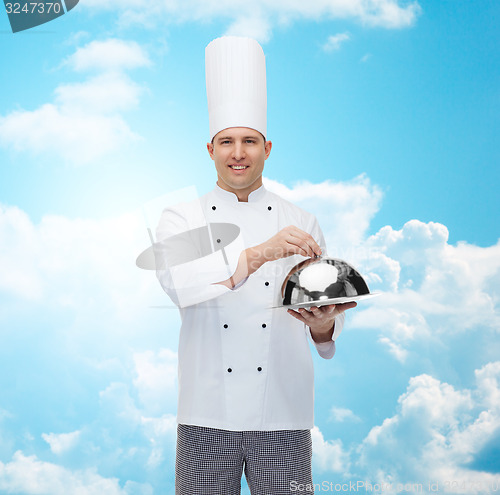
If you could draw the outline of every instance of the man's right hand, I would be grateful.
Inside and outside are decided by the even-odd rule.
[[[254,247],[248,248],[241,254],[236,271],[231,278],[219,283],[231,288],[238,284],[239,282],[256,271],[265,263],[269,261],[273,261],[297,254],[312,258],[321,255],[321,249],[314,239],[311,235],[292,225],[284,228],[275,235],[263,243]]]
[[[297,227],[291,225],[284,228],[264,243],[258,246],[261,250],[266,261],[272,261],[293,255],[298,254],[308,257],[321,256],[321,249],[312,236]]]
[[[263,243],[247,250],[247,257],[249,273],[253,273],[265,262],[272,261],[297,254],[307,257],[313,257],[321,255],[321,249],[312,236],[297,227],[291,225],[284,228],[275,235]]]

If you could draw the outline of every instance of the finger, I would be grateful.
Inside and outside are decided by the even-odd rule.
[[[289,243],[294,245],[298,247],[304,252],[306,257],[314,257],[316,254],[314,250],[304,237],[290,233],[288,240]]]
[[[313,256],[311,257],[321,256],[322,252],[321,248],[317,243],[312,236],[309,236],[306,240],[313,252]]]
[[[297,319],[302,322],[302,323],[307,324],[307,323],[303,317],[297,312],[293,310],[289,309],[288,311],[287,309],[288,314],[289,314]]]
[[[306,257],[311,257],[311,252],[309,246],[305,243],[301,243],[296,237],[290,236],[287,242],[287,246],[288,250],[294,254],[299,254]]]
[[[328,314],[332,314],[335,310],[336,306],[335,304],[330,304],[332,305],[326,305],[321,307],[321,308],[324,312],[324,313]]]
[[[322,305],[316,307],[323,313],[329,313],[333,311],[335,307],[335,305]]]
[[[323,253],[322,252],[321,248],[315,240],[310,234],[307,234],[306,239],[306,241],[309,245],[313,251],[315,256],[319,256]]]
[[[336,310],[337,314],[340,314],[344,312],[349,309],[351,309],[357,306],[357,303],[353,301],[354,302],[350,302],[336,305]]]
[[[307,236],[303,241],[311,252],[311,257],[321,256],[322,252],[322,251],[320,247],[316,242],[311,236]]]
[[[311,307],[310,309],[312,313],[315,317],[319,317],[321,318],[323,314],[323,310],[321,308],[315,307]]]
[[[353,308],[357,306],[357,302],[353,301],[345,303],[341,304],[338,304],[336,308],[341,309],[345,310]]]
[[[306,321],[310,322],[316,318],[315,314],[312,311],[305,308],[299,308],[298,310],[302,316]]]
[[[313,255],[310,257],[314,257],[314,255],[319,256],[321,255],[321,249],[314,239],[311,235],[298,228],[291,225],[290,234],[300,239],[307,244],[308,248],[312,251]]]

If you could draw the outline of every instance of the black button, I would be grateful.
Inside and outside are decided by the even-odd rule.
[[[264,322],[262,325],[262,328],[266,328],[266,324]]]
[[[217,239],[217,243],[220,243],[221,241],[221,239]]]
[[[271,211],[272,209],[272,207],[270,206],[268,206],[268,210]]]
[[[265,284],[265,286],[269,286],[269,282],[266,281]]]
[[[229,325],[225,324],[222,326],[226,329],[229,327],[227,326]]]
[[[216,206],[212,206],[212,210],[216,210]]]
[[[229,368],[227,370],[229,373],[233,371],[231,370],[233,369]]]
[[[257,369],[260,373],[262,371],[262,367],[258,367]]]

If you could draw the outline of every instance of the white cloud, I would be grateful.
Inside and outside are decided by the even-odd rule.
[[[64,42],[65,45],[72,46],[81,43],[83,40],[91,38],[91,33],[87,31],[83,30],[81,30],[73,33],[67,36]]]
[[[327,52],[337,51],[340,50],[342,44],[350,39],[350,33],[337,33],[339,34],[329,36],[326,42],[323,46],[323,50]]]
[[[313,447],[313,468],[319,472],[332,471],[338,473],[347,474],[349,469],[349,455],[344,451],[342,443],[340,440],[325,440],[323,434],[316,425],[311,431]]]
[[[228,29],[225,34],[235,36],[240,36],[244,35],[258,40],[262,43],[267,42],[271,36],[271,26],[267,19],[253,16],[246,16],[237,19]]]
[[[133,382],[138,391],[141,403],[148,414],[156,414],[165,412],[174,403],[176,398],[177,354],[169,349],[161,349],[157,352],[151,351],[147,351],[140,353],[136,353],[134,357],[136,377]]]
[[[102,72],[81,82],[60,85],[54,90],[55,96],[53,102],[44,104],[34,110],[16,110],[5,116],[0,116],[0,145],[16,150],[61,157],[67,164],[83,164],[90,163],[123,146],[137,141],[141,138],[132,131],[124,119],[122,113],[135,108],[144,89],[129,78],[123,71],[151,64],[146,53],[137,43],[114,39],[103,41],[94,41],[79,49],[67,59],[67,64],[78,71],[97,70]]]
[[[265,185],[269,190],[315,214],[320,224],[326,239],[327,245],[331,250],[335,249],[335,256],[349,260],[353,258],[354,252],[360,249],[361,244],[364,239],[371,220],[378,211],[382,198],[382,192],[378,186],[372,184],[368,177],[361,175],[349,181],[341,182],[326,181],[316,184],[305,181],[297,183],[291,188],[270,179],[264,179]]]
[[[157,354],[151,351],[134,355],[138,377],[133,381],[134,389],[125,382],[113,382],[100,392],[101,418],[94,434],[99,436],[105,431],[104,443],[113,445],[112,457],[126,458],[134,465],[145,466],[150,472],[159,468],[163,470],[174,464],[177,425],[176,415],[164,411],[168,409],[175,410],[176,399],[171,393],[172,382],[174,378],[172,369],[165,369],[165,363],[176,359],[176,354],[167,349],[163,349]],[[121,439],[123,432],[136,433],[134,443],[127,449]],[[162,371],[167,371],[167,376],[163,375]],[[159,405],[154,404],[155,397]],[[161,396],[166,392],[166,397]]]
[[[341,423],[344,422],[357,422],[361,421],[359,417],[351,410],[347,408],[332,407],[330,414],[330,420]]]
[[[149,439],[151,447],[151,452],[148,458],[147,463],[148,467],[153,469],[165,464],[166,450],[172,458],[175,454],[175,449],[177,426],[177,421],[174,415],[167,414],[156,418],[146,417],[142,417],[142,424],[146,434]]]
[[[105,478],[99,475],[95,469],[76,471],[71,471],[61,466],[40,460],[34,455],[26,456],[21,451],[17,451],[10,462],[4,464],[0,461],[0,490],[4,493],[20,493],[27,495],[129,495],[129,488],[133,488],[135,494],[152,495],[151,487],[146,484],[142,485],[132,483],[121,488],[117,479],[113,478]]]
[[[408,356],[408,352],[402,345],[398,344],[387,337],[380,337],[379,341],[388,347],[389,353],[393,355],[396,359],[402,363],[404,363]],[[413,337],[413,329],[411,329],[411,333]],[[400,329],[400,324],[396,326]]]
[[[101,466],[124,466],[130,477],[137,476],[142,479],[145,468],[151,476],[156,486],[161,486],[161,490],[169,491],[163,483],[157,484],[158,469],[163,473],[167,473],[167,479],[171,482],[174,464],[177,423],[175,414],[156,411],[162,407],[154,407],[149,404],[144,407],[139,397],[144,384],[140,383],[137,389],[132,383],[125,379],[123,382],[114,381],[99,392],[99,416],[88,424],[81,436],[78,450],[82,455],[80,462],[85,465],[97,463]],[[165,390],[165,384],[158,380],[148,384],[147,392],[154,394],[152,386],[156,386],[157,399],[161,405],[165,405],[165,399],[159,395]],[[154,367],[158,358],[155,352],[141,354],[141,368]],[[142,485],[129,481],[124,488],[133,494],[148,493]],[[169,397],[170,407],[175,409],[175,398]],[[175,355],[170,351],[164,349],[159,355]],[[151,363],[145,363],[149,356]]]
[[[486,365],[482,368],[475,371],[476,380],[478,384],[478,388],[477,392],[480,398],[481,403],[484,403],[488,408],[493,409],[500,413],[500,361],[493,362]]]
[[[70,65],[75,71],[81,71],[96,70],[104,72],[129,70],[142,67],[147,67],[151,65],[151,61],[142,47],[134,41],[130,41],[115,39],[108,39],[103,41],[95,40],[80,48],[67,59],[66,63]]]
[[[0,279],[0,289],[16,296],[30,300],[39,298],[43,290],[43,283],[37,272],[36,267],[39,251],[39,241],[32,223],[26,213],[15,207],[4,207],[0,204],[0,237],[3,241],[0,245],[0,271],[2,275]]]
[[[141,423],[141,412],[139,408],[130,393],[129,386],[125,383],[117,382],[113,382],[104,390],[99,393],[100,399],[101,411],[107,415],[107,420],[113,422],[111,426],[118,431],[122,431],[129,428],[132,429],[137,425]]]
[[[144,0],[132,0],[103,2],[99,0],[85,0],[83,7],[98,10],[116,10],[119,14],[119,21],[122,25],[139,24],[155,27],[158,23],[187,22],[226,21],[228,25],[228,32],[257,37],[260,41],[267,41],[274,26],[303,20],[322,21],[337,19],[351,19],[369,26],[379,26],[391,29],[408,27],[414,24],[421,11],[420,5],[416,2],[402,2],[394,0],[312,0],[308,3],[296,0],[256,0],[250,4],[240,1],[218,0],[189,0],[182,2],[178,0],[165,0],[151,3]]]
[[[10,455],[17,439],[13,433],[12,430],[7,423],[12,419],[14,419],[14,415],[8,411],[0,407],[0,458],[4,458],[4,456]]]
[[[358,266],[371,283],[371,289],[385,290],[385,294],[368,307],[355,313],[352,320],[354,326],[368,328],[378,328],[383,334],[381,341],[398,360],[403,361],[407,358],[407,348],[417,335],[422,339],[436,342],[451,334],[462,334],[467,331],[482,331],[486,328],[496,333],[500,327],[500,318],[497,309],[500,298],[500,242],[493,246],[484,248],[461,242],[455,246],[448,244],[448,232],[445,226],[434,222],[425,223],[411,219],[398,231],[387,225],[364,242],[365,250],[353,253],[359,255]]]
[[[52,433],[47,434],[43,433],[42,438],[49,444],[51,451],[55,454],[62,454],[67,452],[71,450],[78,444],[80,437],[81,431],[78,430],[73,432],[67,433],[58,434]]]
[[[134,108],[138,106],[143,89],[123,74],[115,73],[105,73],[89,79],[82,83],[62,84],[55,90],[57,107],[62,115],[76,116],[89,114],[96,118],[99,114],[103,118],[108,118],[114,114]]]
[[[0,407],[0,422],[4,421],[6,419],[12,418],[13,416],[9,411],[5,410]]]
[[[15,111],[0,120],[0,130],[2,145],[18,151],[30,151],[35,154],[47,154],[59,156],[67,163],[80,165],[89,163],[111,152],[129,141],[135,141],[140,137],[132,132],[122,117],[71,112],[67,113],[61,108],[53,104],[46,104],[33,111]],[[75,106],[80,102],[74,102]]]
[[[399,399],[397,413],[372,429],[358,449],[359,459],[356,467],[362,475],[380,482],[405,483],[409,482],[422,483],[425,487],[431,479],[444,489],[448,480],[451,493],[464,493],[463,486],[467,486],[465,493],[492,493],[487,487],[500,483],[500,475],[467,467],[494,436],[500,433],[500,362],[492,362],[476,371],[476,388],[472,390],[459,390],[428,375],[422,375],[411,378],[407,390]],[[450,485],[453,480],[457,482],[455,489]]]
[[[148,306],[155,298],[155,293],[161,293],[153,274],[139,270],[135,265],[135,258],[148,244],[144,222],[139,214],[131,213],[111,219],[96,220],[70,219],[61,216],[45,215],[38,224],[34,224],[24,212],[14,207],[0,207],[0,233],[2,240],[0,247],[0,266],[2,273],[0,280],[0,289],[13,295],[22,300],[44,301],[47,306],[71,308],[84,314],[91,308],[107,307],[111,318],[126,320],[137,310]]]

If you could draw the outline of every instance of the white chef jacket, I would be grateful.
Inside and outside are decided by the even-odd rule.
[[[180,264],[171,269],[157,270],[157,275],[163,287],[179,307],[182,320],[178,354],[178,372],[179,392],[177,422],[181,423],[235,431],[301,429],[313,428],[313,363],[308,341],[311,337],[308,327],[287,313],[285,308],[272,308],[281,302],[281,286],[290,269],[305,258],[297,255],[266,263],[235,288],[231,289],[216,283],[227,279],[235,271],[241,250],[263,243],[286,226],[293,225],[311,234],[326,255],[324,238],[316,218],[309,213],[261,187],[249,195],[248,202],[239,202],[236,195],[218,187],[195,202],[164,209],[157,231],[158,242],[206,223],[231,223],[240,227],[240,235],[230,246],[197,260]],[[314,344],[322,357],[331,358],[335,351],[335,340],[343,328],[344,314],[336,317],[334,337],[330,343]]]

